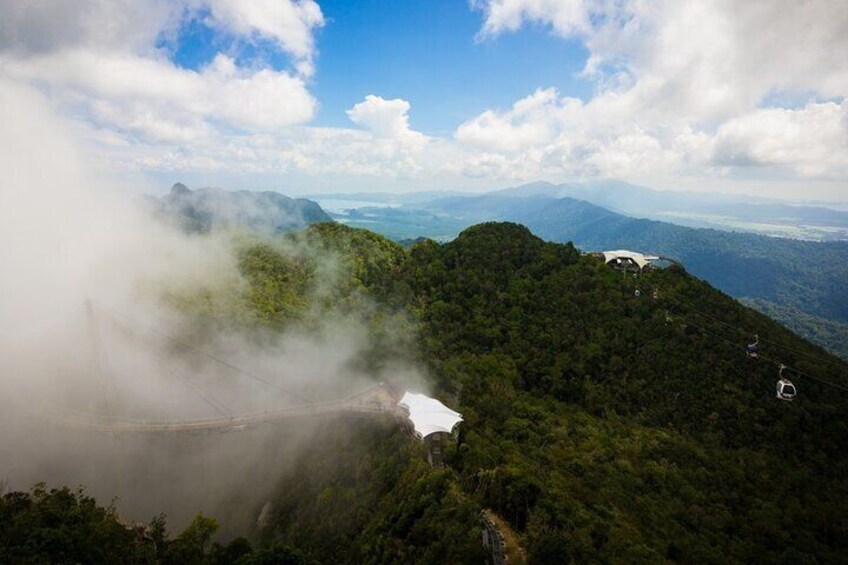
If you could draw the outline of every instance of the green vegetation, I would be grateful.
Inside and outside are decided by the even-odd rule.
[[[408,287],[407,310],[421,322],[418,353],[431,372],[438,395],[465,415],[458,446],[449,455],[449,471],[427,471],[421,453],[402,460],[410,477],[438,475],[473,505],[494,508],[522,537],[531,562],[677,561],[692,562],[838,562],[848,543],[846,437],[846,398],[813,382],[797,380],[803,395],[792,405],[774,400],[775,366],[746,360],[745,353],[722,340],[744,345],[750,336],[728,327],[744,327],[768,337],[771,345],[765,351],[804,371],[837,381],[845,377],[836,359],[677,268],[644,276],[642,298],[633,297],[634,281],[577,252],[572,246],[546,243],[515,224],[486,224],[470,228],[449,244],[422,242],[410,248],[398,292]],[[450,532],[470,534],[466,514],[444,509],[445,499],[435,498],[430,511],[417,511],[418,525],[433,536],[413,543],[392,512],[400,502],[411,505],[427,492],[411,490],[376,471],[363,472],[359,466],[394,460],[403,452],[403,438],[377,440],[364,452],[339,447],[369,444],[362,438],[319,449],[319,463],[303,462],[301,474],[283,481],[278,533],[321,561],[362,562],[451,559],[436,543]],[[391,554],[373,554],[372,536],[391,539]],[[369,478],[343,490],[336,487],[350,476]],[[674,310],[673,322],[666,323],[666,307]],[[315,476],[316,469],[329,469],[328,477]],[[340,227],[336,235],[357,233]],[[783,346],[809,355],[797,356]],[[657,287],[660,299],[649,298]]]
[[[626,248],[670,256],[683,262],[688,271],[737,298],[759,298],[784,306],[790,306],[810,314],[837,321],[848,322],[848,293],[844,284],[845,262],[848,257],[848,242],[810,242],[707,229],[687,228],[668,223],[630,218],[580,202],[562,198],[531,212],[515,210],[510,219],[524,223],[540,237],[553,241],[573,241],[583,249],[594,250]]]
[[[350,427],[333,424],[324,431],[322,442],[298,461],[294,469],[281,478],[279,493],[275,498],[274,521],[261,532],[266,541],[278,537],[302,549],[310,556],[324,563],[482,563],[486,557],[480,542],[479,503],[463,492],[456,473],[452,469],[432,470],[427,463],[423,444],[400,432],[394,422],[372,422]]]
[[[168,537],[164,515],[154,517],[149,524],[129,525],[120,518],[113,505],[102,507],[81,489],[72,490],[67,487],[47,490],[43,484],[38,484],[29,492],[9,492],[0,497],[0,563],[30,564],[119,564],[208,565],[255,565],[266,564],[307,565],[311,562],[295,549],[279,543],[254,551],[247,539],[238,538],[225,546],[210,541],[219,526],[215,519],[198,515],[184,531],[174,538]]]
[[[532,562],[541,560],[542,549],[564,545],[575,562],[616,560],[622,556],[635,561],[738,562],[837,560],[848,542],[846,499],[846,396],[802,380],[803,397],[791,405],[775,401],[772,391],[777,369],[764,363],[748,362],[742,352],[694,328],[693,324],[743,345],[747,339],[691,309],[682,311],[667,325],[662,305],[691,306],[718,316],[732,326],[752,328],[776,343],[819,357],[827,354],[794,337],[790,332],[676,269],[652,273],[640,282],[646,289],[658,287],[661,300],[633,297],[633,281],[566,246],[542,242],[519,225],[477,225],[446,246],[422,245],[411,250],[415,294],[423,299],[424,349],[443,394],[456,399],[466,420],[453,466],[461,473],[464,488],[505,517],[525,537]],[[782,359],[812,374],[844,381],[844,370],[788,354]]]
[[[420,241],[407,250],[372,233],[335,224],[318,224],[297,235],[240,242],[239,262],[247,283],[230,302],[181,295],[173,302],[203,321],[237,314],[243,325],[282,330],[296,324],[309,327],[327,315],[362,315],[374,335],[361,362],[371,369],[398,355],[417,362],[432,376],[433,394],[464,415],[457,443],[446,451],[447,468],[430,469],[421,443],[404,434],[391,419],[327,423],[321,437],[292,468],[282,472],[265,525],[248,534],[258,549],[240,539],[222,547],[210,543],[215,521],[200,516],[177,538],[167,539],[162,519],[151,524],[159,558],[248,563],[483,563],[479,513],[488,507],[509,523],[533,563],[685,562],[690,563],[840,563],[848,550],[848,395],[793,374],[800,396],[791,404],[773,398],[778,369],[767,360],[776,359],[808,374],[846,385],[846,365],[766,317],[677,268],[644,274],[638,281],[578,252],[571,244],[547,243],[516,223],[474,225],[448,244]],[[32,528],[10,528],[17,518],[3,506],[0,533],[6,555],[64,556],[49,549],[27,554]],[[147,560],[145,546],[117,526],[97,526],[118,521],[113,509],[104,509],[90,522],[118,540],[115,551]],[[743,349],[752,331],[766,339],[759,362],[747,359]],[[71,518],[63,514],[39,539],[56,535]],[[92,532],[105,553],[113,547]],[[97,562],[86,553],[67,559]]]
[[[742,303],[763,313],[780,322],[799,335],[810,341],[819,345],[843,359],[848,360],[848,323],[842,323],[807,314],[795,308],[788,306],[782,306],[760,299],[741,299]]]
[[[410,204],[413,209],[368,209],[368,223],[356,224],[397,239],[446,234],[450,237],[472,223],[491,220],[504,220],[522,223],[543,239],[556,242],[572,242],[583,250],[603,250],[623,248],[669,256],[682,261],[688,271],[738,299],[764,301],[774,305],[768,312],[781,313],[777,319],[795,331],[809,327],[811,321],[805,315],[843,324],[848,322],[848,291],[843,283],[848,256],[848,241],[816,242],[768,237],[754,234],[686,227],[670,223],[629,217],[581,200],[551,197],[546,191],[560,192],[557,187],[543,184],[538,195],[532,191],[515,189],[478,196],[449,197]],[[830,339],[826,332],[806,331],[801,334],[833,352],[844,351],[846,341]],[[639,193],[628,198],[630,206],[645,196],[650,201],[658,196]],[[402,230],[397,226],[405,221],[416,228]],[[617,193],[611,202],[620,202],[624,194]]]

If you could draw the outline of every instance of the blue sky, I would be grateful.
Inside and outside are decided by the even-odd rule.
[[[178,179],[194,184],[287,191],[491,189],[540,180],[559,182],[615,178],[660,189],[733,192],[794,199],[848,200],[848,6],[841,0],[807,3],[749,0],[742,5],[716,0],[557,0],[405,0],[401,2],[370,0],[84,0],[36,4],[0,0],[8,25],[0,29],[0,78],[36,89],[49,100],[56,112],[73,123],[82,149],[99,166],[127,182],[163,187]]]
[[[532,26],[494,41],[475,39],[485,16],[461,1],[405,0],[401,3],[379,0],[345,1],[333,0],[320,3],[326,22],[316,34],[318,47],[317,68],[309,87],[321,104],[312,123],[317,126],[346,127],[350,124],[345,112],[354,103],[375,92],[384,98],[404,98],[416,109],[409,119],[413,128],[429,135],[448,135],[467,118],[491,108],[507,108],[540,86],[556,87],[561,93],[587,99],[593,90],[592,82],[579,78],[589,53],[578,41],[561,39],[541,26]],[[197,70],[210,63],[220,50],[233,50],[244,65],[262,59],[280,71],[290,67],[289,57],[271,41],[244,43],[231,35],[218,33],[203,21],[209,13],[201,13],[182,25],[176,38],[161,44],[173,50],[173,60],[181,66]]]
[[[329,22],[319,34],[320,61],[314,90],[322,105],[317,117],[316,125],[345,126],[347,121],[344,111],[367,94],[376,92],[385,98],[403,98],[409,100],[414,110],[409,122],[413,128],[431,135],[448,134],[467,118],[490,108],[506,108],[541,85],[558,87],[561,92],[583,97],[589,94],[592,87],[588,82],[577,78],[585,63],[586,51],[575,41],[564,41],[543,30],[527,29],[495,41],[475,41],[475,35],[481,26],[482,15],[469,9],[463,2],[415,0],[403,1],[403,9],[393,9],[397,3],[372,0],[361,2],[334,1],[322,4]]]

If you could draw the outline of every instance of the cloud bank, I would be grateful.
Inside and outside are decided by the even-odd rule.
[[[583,42],[590,53],[582,74],[597,84],[597,94],[585,101],[544,88],[515,103],[510,110],[488,111],[458,126],[456,140],[485,151],[514,155],[505,165],[530,160],[540,170],[550,167],[577,174],[648,178],[653,175],[721,177],[756,168],[774,169],[795,178],[845,179],[848,168],[848,67],[837,62],[848,58],[848,10],[842,3],[817,0],[802,2],[759,0],[741,3],[723,0],[642,2],[634,0],[615,2],[524,0],[487,0],[473,3],[485,16],[479,39],[486,42],[527,25],[545,26],[551,34]]]
[[[240,186],[261,178],[278,186],[293,178],[315,188],[331,177],[348,180],[349,187],[487,186],[539,179],[555,181],[610,176],[650,184],[732,188],[753,178],[818,188],[831,197],[843,194],[848,173],[848,65],[848,6],[835,0],[752,0],[741,4],[730,0],[473,0],[469,5],[482,20],[476,38],[480,49],[510,33],[545,33],[583,46],[588,54],[579,78],[595,87],[591,96],[575,97],[544,84],[528,85],[527,94],[507,107],[492,108],[458,119],[454,131],[436,136],[416,130],[412,95],[388,100],[375,91],[348,103],[348,127],[313,126],[321,102],[312,92],[315,69],[320,65],[318,32],[333,33],[318,3],[312,0],[165,0],[56,2],[0,0],[0,75],[39,88],[64,115],[74,119],[90,150],[105,166],[119,173],[192,174],[241,179]],[[200,25],[222,38],[216,55],[192,68],[177,63],[181,35],[189,25]],[[288,67],[254,54],[268,47],[288,61]]]

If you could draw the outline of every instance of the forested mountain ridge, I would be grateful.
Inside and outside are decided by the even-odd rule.
[[[425,350],[443,389],[457,396],[467,419],[455,463],[466,487],[500,512],[523,534],[540,563],[544,552],[551,563],[568,556],[577,562],[614,560],[615,554],[635,561],[732,562],[819,559],[837,559],[840,552],[800,545],[800,538],[846,542],[846,514],[833,502],[846,495],[845,395],[805,381],[805,398],[791,406],[772,398],[776,367],[746,360],[744,353],[713,336],[744,344],[745,336],[698,314],[706,309],[733,326],[750,328],[776,343],[816,357],[797,355],[774,347],[766,353],[820,375],[844,381],[845,367],[773,322],[675,269],[654,273],[641,284],[659,289],[659,299],[634,297],[633,283],[568,246],[544,243],[517,225],[481,225],[468,229],[456,240],[442,246],[423,244],[411,250],[412,262],[428,270],[415,294],[424,297]],[[663,306],[678,310],[667,323]],[[830,527],[839,522],[840,535]]]
[[[800,326],[797,316],[792,316],[793,311],[840,324],[843,329],[848,322],[848,289],[842,282],[848,273],[848,242],[812,242],[701,228],[690,228],[653,220],[631,218],[579,200],[541,196],[515,197],[493,194],[476,197],[459,197],[435,201],[430,204],[431,209],[467,216],[469,222],[496,219],[515,221],[527,226],[537,235],[550,241],[571,242],[586,251],[624,248],[669,256],[683,262],[688,271],[737,298],[751,300],[789,326],[801,330],[809,328],[805,336],[817,339],[816,327],[828,324],[808,319]],[[836,344],[831,351],[842,351],[846,344]]]
[[[839,561],[848,541],[846,434],[846,395],[802,378],[796,380],[802,396],[791,405],[773,398],[778,367],[749,359],[716,335],[743,346],[748,336],[698,313],[711,312],[727,324],[756,332],[770,340],[762,353],[822,378],[845,381],[845,365],[766,318],[675,268],[645,276],[643,298],[634,297],[634,282],[569,246],[545,242],[515,224],[484,224],[470,228],[454,241],[441,245],[426,241],[413,246],[393,291],[420,321],[419,354],[435,379],[435,393],[465,415],[456,452],[449,453],[450,468],[413,488],[397,455],[382,454],[396,466],[390,475],[375,455],[359,461],[382,479],[335,492],[319,503],[319,486],[285,494],[286,517],[299,516],[285,527],[302,547],[315,547],[321,560],[351,562],[444,561],[447,547],[430,554],[447,536],[453,556],[472,554],[476,542],[462,542],[470,513],[462,504],[492,507],[520,533],[534,563],[634,561],[665,562]],[[351,531],[348,549],[326,547],[326,528],[317,536],[306,534],[302,520],[317,527],[346,500],[377,491],[376,512],[350,524],[333,522],[336,532]],[[411,523],[407,514],[423,500],[430,499]],[[390,268],[380,280],[387,284],[398,272]],[[394,486],[387,491],[381,480],[389,475]],[[657,301],[649,296],[654,286],[659,292]]]
[[[274,531],[312,557],[324,562],[479,562],[477,509],[492,507],[518,531],[533,563],[606,562],[610,561],[732,563],[775,561],[839,562],[848,546],[848,423],[845,419],[848,395],[795,374],[800,396],[793,404],[773,398],[778,369],[767,358],[844,385],[846,365],[767,318],[676,268],[650,273],[641,279],[642,297],[634,296],[634,282],[570,246],[546,242],[516,224],[483,224],[469,228],[450,243],[419,242],[406,251],[378,237],[338,225],[315,225],[306,232],[352,257],[392,257],[381,270],[378,262],[351,261],[357,280],[374,282],[347,288],[376,298],[386,311],[404,311],[418,324],[416,354],[434,380],[434,394],[465,415],[458,445],[448,453],[449,468],[428,471],[421,446],[383,427],[329,431],[333,440],[304,459],[296,472],[281,481],[275,526],[263,534],[274,540]],[[751,331],[765,338],[761,361],[750,361],[742,351]]]
[[[457,444],[448,449],[445,469],[429,468],[423,445],[388,420],[342,425],[328,421],[321,438],[280,478],[270,517],[249,536],[259,545],[294,546],[303,558],[328,563],[478,563],[486,559],[480,541],[479,510],[491,507],[515,528],[532,563],[680,562],[685,563],[840,563],[848,547],[848,394],[794,372],[845,385],[848,365],[677,267],[647,273],[637,281],[580,252],[572,245],[544,241],[519,224],[490,223],[473,226],[445,245],[426,240],[406,249],[375,234],[335,224],[317,224],[300,233],[237,242],[240,268],[248,283],[227,303],[181,297],[171,302],[200,322],[238,315],[240,324],[278,331],[313,321],[314,285],[322,283],[322,307],[349,311],[366,302],[373,338],[360,365],[376,372],[404,353],[430,374],[433,394],[464,415]],[[778,371],[772,360],[787,364],[800,395],[792,404],[773,397]],[[339,277],[328,289],[315,250],[339,257]],[[743,349],[752,332],[763,337],[760,360],[748,359]],[[190,562],[213,563],[211,554],[200,552]],[[287,241],[311,251],[291,255]]]

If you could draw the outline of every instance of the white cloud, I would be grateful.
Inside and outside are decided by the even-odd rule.
[[[468,147],[508,154],[526,168],[527,163],[538,163],[538,174],[622,176],[637,180],[652,176],[713,178],[720,175],[751,174],[751,165],[778,170],[780,175],[845,179],[846,143],[845,98],[848,94],[848,30],[848,4],[824,0],[752,0],[740,3],[729,0],[662,0],[656,3],[639,0],[482,0],[472,3],[485,14],[479,37],[490,40],[529,24],[547,26],[554,34],[584,42],[590,53],[582,76],[596,82],[598,92],[587,101],[558,96],[552,89],[539,90],[504,111],[489,110],[457,127],[455,139]],[[782,100],[788,107],[766,108],[768,101]]]
[[[437,142],[409,144],[395,138],[377,137],[369,131],[339,128],[296,126],[279,133],[263,133],[228,135],[213,132],[202,143],[170,146],[152,142],[141,142],[129,146],[114,144],[100,149],[101,153],[112,166],[121,170],[189,172],[198,174],[213,171],[230,174],[254,174],[273,175],[300,174],[315,177],[326,175],[338,175],[384,179],[404,179],[421,178],[435,170],[448,159],[441,144]]]
[[[629,119],[627,102],[616,95],[600,96],[588,103],[572,97],[560,97],[554,88],[540,90],[516,102],[510,110],[503,112],[487,111],[459,126],[455,134],[457,141],[464,145],[490,152],[494,151],[510,155],[525,175],[532,177],[534,167],[538,174],[628,176],[636,176],[670,170],[683,160],[682,153],[673,146],[678,131],[667,126],[659,127],[648,122],[643,126],[640,120]]]
[[[813,91],[826,98],[844,97],[848,89],[848,67],[838,62],[848,59],[848,5],[830,0],[750,0],[743,2],[728,0],[661,0],[653,3],[640,0],[488,0],[475,3],[486,14],[481,32],[486,37],[517,30],[523,24],[533,22],[549,25],[553,32],[564,37],[582,39],[591,53],[585,71],[590,74],[626,73],[627,90],[645,109],[658,102],[667,110],[697,121],[721,118],[755,107],[764,97],[777,90],[805,95]]]
[[[66,48],[88,48],[150,51],[159,34],[171,32],[178,23],[184,8],[184,3],[161,0],[75,0],[71,2],[60,0],[0,0],[0,11],[3,15],[0,25],[0,51],[12,50],[21,53],[47,53]]]
[[[301,79],[284,72],[267,69],[248,71],[237,67],[229,56],[220,55],[208,66],[198,71],[178,68],[164,59],[81,50],[67,50],[58,53],[21,59],[0,55],[0,69],[17,78],[35,82],[48,82],[61,103],[84,111],[95,123],[153,141],[189,142],[198,141],[219,125],[254,130],[275,130],[310,120],[317,105]]]
[[[308,76],[313,72],[313,59],[315,54],[314,29],[323,26],[324,20],[322,12],[318,4],[312,0],[205,0],[211,11],[212,17],[217,25],[240,35],[250,37],[255,36],[275,41],[283,50],[297,57],[297,69],[302,74]]]
[[[24,2],[0,0],[4,18],[0,28],[0,73],[44,88],[66,112],[137,140],[168,143],[201,143],[217,131],[276,131],[310,120],[318,106],[301,75],[264,67],[240,68],[231,56],[220,54],[204,68],[193,70],[176,66],[156,42],[175,33],[186,18],[197,17],[205,7],[210,10],[209,21],[249,40],[259,38],[271,39],[292,56],[297,67],[307,75],[315,53],[312,30],[324,23],[319,6],[310,0],[294,2],[288,0],[231,2],[226,0],[142,0],[105,2],[97,0],[81,0],[73,3],[39,0]]]
[[[75,117],[101,160],[118,170],[200,172],[220,174],[337,176],[364,179],[417,179],[420,188],[447,178],[454,185],[609,176],[650,183],[656,179],[711,182],[742,177],[846,179],[846,97],[848,79],[848,4],[824,0],[752,0],[742,3],[723,0],[477,0],[472,3],[485,17],[477,39],[492,41],[527,24],[584,44],[590,54],[581,77],[595,84],[594,95],[583,100],[540,85],[529,85],[528,95],[506,108],[491,108],[462,122],[450,138],[428,137],[410,127],[410,102],[370,94],[347,110],[352,128],[308,127],[319,104],[308,90],[317,55],[315,32],[324,25],[324,16],[315,0],[81,0],[77,2],[0,0],[0,75],[38,86],[66,115]],[[199,16],[214,31],[234,36],[236,51],[246,43],[271,43],[290,56],[291,69],[276,71],[259,59],[240,67],[232,52],[221,53],[205,67],[193,70],[176,66],[169,51],[182,24]]]
[[[536,145],[545,144],[551,141],[554,136],[558,110],[557,105],[557,93],[553,88],[537,90],[534,94],[516,102],[510,111],[500,113],[488,111],[462,124],[457,128],[455,136],[460,142],[488,150],[512,152]]]
[[[386,100],[379,96],[368,94],[363,101],[356,104],[346,112],[352,122],[367,129],[380,138],[390,138],[409,143],[416,143],[424,141],[424,136],[419,132],[412,130],[409,125],[408,113],[411,107],[408,101],[401,99]]]
[[[499,34],[505,31],[516,31],[526,22],[531,23],[550,24],[559,35],[567,36],[579,33],[584,33],[591,28],[588,3],[584,0],[473,0],[472,5],[485,12],[485,19],[484,26],[480,33],[481,37],[492,36]]]
[[[0,27],[0,50],[22,53],[47,53],[69,48],[132,52],[137,54],[152,55],[158,38],[172,36],[186,19],[197,17],[208,11],[205,23],[231,33],[246,41],[269,40],[294,58],[298,73],[308,76],[312,73],[316,51],[313,33],[325,23],[319,5],[313,0],[78,0],[71,2],[60,0],[0,0],[0,13],[4,14]]]
[[[777,108],[761,109],[723,124],[718,130],[714,144],[713,160],[717,165],[734,166],[777,166],[790,168],[803,176],[848,176],[848,102],[832,103],[812,103],[798,110]]]

